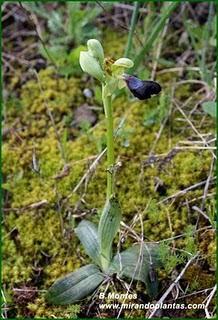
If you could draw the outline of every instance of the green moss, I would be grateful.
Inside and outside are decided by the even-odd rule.
[[[115,61],[119,57],[123,56],[125,46],[127,42],[127,36],[124,34],[123,33],[121,37],[119,37],[119,41],[117,41],[117,31],[112,29],[108,30],[106,29],[104,33],[104,42],[103,44],[105,55],[115,59]]]
[[[35,303],[29,303],[27,307],[27,309],[33,313],[35,318],[61,318],[72,319],[76,319],[78,314],[80,311],[80,305],[73,305],[65,307],[62,306],[60,307],[49,306],[49,309],[43,297],[42,298],[38,298],[33,302]]]
[[[30,281],[32,277],[32,269],[31,264],[28,263],[25,259],[25,258],[20,251],[19,253],[14,242],[10,240],[8,236],[6,235],[4,239],[3,250],[4,254],[3,259],[4,257],[4,265],[2,274],[2,278],[5,283],[12,283],[13,285],[19,283]]]
[[[206,230],[204,233],[199,236],[199,249],[202,255],[208,262],[212,270],[215,270],[216,268],[216,244],[215,231],[213,230]]]
[[[193,284],[194,288],[196,291],[200,289],[206,289],[212,287],[214,284],[214,277],[212,274],[208,274],[208,272],[203,271],[201,267],[197,264],[193,264],[193,265],[189,267],[185,273],[184,278],[185,280],[189,281],[190,284]]]

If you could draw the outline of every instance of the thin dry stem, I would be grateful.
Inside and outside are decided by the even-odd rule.
[[[169,294],[179,282],[180,280],[183,276],[185,272],[192,262],[198,257],[198,253],[192,257],[187,263],[178,276],[165,292],[162,296],[155,304],[160,306],[162,304]],[[153,317],[158,309],[159,308],[155,308],[150,314],[148,317],[149,319]]]

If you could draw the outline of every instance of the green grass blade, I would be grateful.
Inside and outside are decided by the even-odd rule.
[[[208,17],[203,33],[203,46],[201,54],[201,64],[200,64],[202,72],[203,81],[207,82],[207,83],[211,84],[212,80],[212,77],[211,77],[208,69],[206,63],[206,59],[209,42],[210,36],[212,29],[213,10],[213,4],[211,1],[209,8],[209,12]]]
[[[168,6],[163,5],[163,11],[160,18],[157,22],[146,42],[143,47],[139,53],[136,57],[134,61],[134,65],[132,69],[129,71],[132,73],[137,69],[141,62],[144,58],[145,54],[151,49],[152,45],[156,39],[158,35],[164,27],[166,21],[174,10],[175,10],[179,3],[180,2],[171,2],[167,3],[167,2],[163,4],[166,4]]]
[[[132,42],[133,36],[137,22],[138,15],[140,6],[140,2],[136,1],[138,2],[134,2],[134,8],[133,13],[131,18],[131,22],[130,29],[128,36],[127,44],[125,52],[124,57],[129,57],[132,46]]]

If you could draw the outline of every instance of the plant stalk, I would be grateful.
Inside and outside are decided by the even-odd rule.
[[[103,101],[106,120],[107,134],[107,200],[111,198],[112,195],[114,195],[114,167],[115,163],[114,150],[114,146],[113,125],[113,117],[112,102],[111,95],[109,95],[109,96],[105,94],[105,88],[103,85],[102,90],[102,97]]]

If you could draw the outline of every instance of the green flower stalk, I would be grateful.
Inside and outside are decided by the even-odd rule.
[[[87,43],[88,51],[82,51],[80,54],[80,63],[82,70],[95,78],[101,82],[102,86],[102,98],[106,120],[107,132],[107,199],[109,199],[115,195],[114,167],[115,165],[114,144],[113,127],[113,119],[112,96],[113,92],[118,88],[122,88],[125,84],[121,77],[125,70],[126,69],[133,67],[133,61],[127,58],[121,58],[114,62],[115,63],[110,63],[109,68],[104,68],[104,52],[101,44],[98,40],[94,39],[90,39]]]
[[[105,112],[107,129],[107,181],[107,199],[111,199],[110,198],[115,192],[114,188],[115,184],[114,179],[114,167],[115,163],[114,148],[113,126],[113,119],[112,100],[111,95],[106,96],[105,91],[105,87],[106,86],[102,85],[102,98]]]

